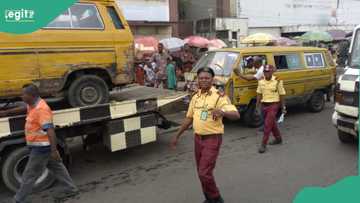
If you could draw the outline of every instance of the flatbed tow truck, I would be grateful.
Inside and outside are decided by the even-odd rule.
[[[67,139],[78,137],[82,138],[84,148],[92,144],[97,144],[101,143],[112,152],[118,151],[157,141],[157,128],[170,128],[172,122],[167,120],[159,111],[159,108],[180,100],[186,96],[186,93],[134,85],[130,85],[117,91],[113,94],[110,103],[76,108],[64,108],[62,105],[53,107],[50,103],[50,105],[54,111],[54,123],[58,140],[58,148],[63,158],[64,163],[68,165],[71,161],[71,156],[69,148],[67,144]],[[21,182],[21,175],[25,168],[28,158],[29,152],[24,139],[24,133],[25,115],[10,117],[0,118],[0,154],[1,174],[2,180],[7,188],[12,191],[16,191]],[[54,178],[48,170],[45,170],[36,182],[35,190],[39,191],[49,187],[53,184]]]

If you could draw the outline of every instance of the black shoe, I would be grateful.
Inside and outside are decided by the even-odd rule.
[[[266,152],[266,145],[262,144],[259,149],[258,152],[261,153],[261,154]]]
[[[282,138],[277,138],[273,140],[268,144],[271,145],[277,145],[282,144]]]
[[[222,197],[220,195],[220,197],[213,199],[213,203],[224,203],[224,201]]]

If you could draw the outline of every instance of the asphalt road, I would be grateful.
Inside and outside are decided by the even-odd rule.
[[[227,123],[221,154],[217,163],[216,176],[218,184],[227,203],[290,203],[300,189],[307,186],[328,186],[345,177],[357,174],[358,150],[355,144],[342,144],[337,140],[336,129],[331,125],[332,105],[328,105],[324,111],[317,114],[309,113],[304,109],[299,107],[291,108],[281,129],[283,134],[285,143],[281,146],[271,147],[266,154],[258,154],[257,149],[261,138],[255,129],[250,129],[243,126],[238,122]],[[192,132],[188,131],[181,141],[176,151],[171,151],[168,147],[171,133],[161,133],[158,142],[120,152],[110,153],[101,146],[92,147],[89,152],[84,152],[80,146],[74,146],[72,150],[74,162],[70,169],[73,177],[81,190],[81,196],[63,202],[70,203],[84,202],[89,203],[146,203],[201,203],[203,199],[196,173],[193,155],[193,141]],[[39,203],[46,202],[53,202],[52,195],[54,188],[50,190],[34,195],[33,202]],[[11,195],[4,187],[0,185],[0,202],[6,202]],[[180,119],[183,114],[178,114],[175,118]]]

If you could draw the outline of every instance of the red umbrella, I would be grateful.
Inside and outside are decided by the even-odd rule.
[[[299,44],[294,40],[284,37],[280,37],[276,39],[276,45],[281,46],[295,46]]]
[[[148,52],[152,52],[156,51],[159,43],[158,39],[154,37],[150,36],[144,36],[140,37],[136,37],[135,40],[135,48],[140,51]]]
[[[227,45],[224,41],[223,41],[219,39],[213,39],[209,41],[208,48],[211,49],[220,49],[228,46]]]
[[[202,48],[206,48],[209,44],[209,40],[203,37],[197,36],[192,36],[188,37],[184,40],[186,44],[190,45],[191,46]]]

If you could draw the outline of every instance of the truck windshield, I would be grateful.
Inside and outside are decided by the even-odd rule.
[[[232,69],[236,61],[239,56],[239,54],[234,52],[206,52],[200,59],[197,63],[192,71],[193,72],[195,72],[202,67],[209,67],[213,69],[217,77],[218,76],[230,76],[232,72]]]
[[[351,52],[351,56],[350,67],[355,68],[356,68],[360,69],[360,29],[358,29],[355,34],[354,36],[352,48]]]

